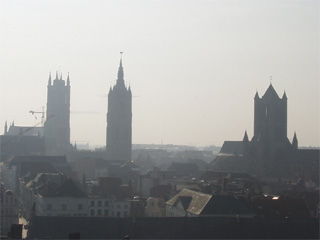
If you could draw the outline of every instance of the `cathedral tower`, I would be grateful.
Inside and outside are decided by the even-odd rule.
[[[127,161],[131,160],[132,138],[132,95],[130,87],[126,88],[124,80],[124,74],[122,64],[122,56],[120,62],[118,73],[118,77],[115,86],[111,87],[108,96],[108,102],[107,125],[107,156],[108,160],[122,160]]]
[[[62,78],[62,73],[59,80],[57,72],[52,84],[51,77],[51,73],[49,76],[47,92],[47,107],[46,120],[44,124],[44,137],[45,141],[46,153],[50,155],[65,155],[69,149],[70,141],[70,80],[68,75],[66,83]]]
[[[276,92],[271,83],[264,95],[260,98],[257,92],[254,99],[254,135],[253,140],[262,140],[270,142],[287,142],[287,98],[285,92],[281,99]]]

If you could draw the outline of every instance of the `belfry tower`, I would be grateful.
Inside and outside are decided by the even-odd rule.
[[[57,72],[52,84],[51,77],[51,73],[49,76],[47,92],[47,107],[46,120],[44,124],[44,136],[46,151],[47,155],[65,155],[69,149],[70,143],[70,80],[68,75],[66,83],[62,78],[62,73],[59,80]]]
[[[292,149],[292,146],[287,137],[287,97],[285,91],[281,99],[277,94],[271,83],[270,84],[264,95],[260,98],[257,92],[254,98],[254,135],[250,143],[250,149],[251,153],[247,155],[255,164],[255,170],[258,175],[263,176],[269,175],[275,172],[279,166],[280,162],[288,159],[288,155]]]
[[[118,76],[115,86],[111,87],[108,96],[107,128],[107,137],[106,141],[107,157],[108,160],[120,160],[127,161],[131,160],[132,140],[132,95],[130,87],[126,88],[124,80],[124,74],[122,64],[122,53],[121,51],[120,67],[119,65]]]
[[[274,142],[278,143],[283,142],[287,142],[287,97],[285,91],[281,99],[278,95],[271,84],[270,84],[267,90],[264,95],[260,98],[257,91],[254,100],[254,139],[257,140],[257,139],[264,140],[270,142]]]

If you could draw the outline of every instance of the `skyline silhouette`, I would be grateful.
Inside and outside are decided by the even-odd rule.
[[[204,146],[213,144],[221,146],[224,140],[236,140],[242,138],[246,129],[250,140],[253,135],[253,99],[257,90],[261,96],[271,82],[278,94],[282,96],[285,90],[288,98],[288,138],[292,139],[295,131],[299,140],[299,146],[319,146],[320,131],[319,122],[319,3],[315,1],[241,1],[205,1],[141,2],[93,1],[62,2],[54,1],[1,1],[1,17],[0,30],[3,36],[0,41],[0,69],[1,103],[0,126],[4,126],[6,120],[20,126],[34,126],[39,120],[28,111],[40,111],[46,104],[46,88],[49,72],[61,74],[64,80],[70,72],[71,91],[70,110],[71,143],[88,143],[92,146],[105,144],[106,133],[107,93],[116,80],[119,52],[123,50],[124,82],[132,88],[132,143],[181,144]]]

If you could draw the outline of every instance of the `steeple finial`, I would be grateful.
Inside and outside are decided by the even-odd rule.
[[[123,52],[120,52],[121,56],[120,54],[120,64],[118,72],[118,77],[117,84],[119,83],[123,85],[124,85],[124,74],[122,64],[122,56]]]
[[[62,80],[62,73],[60,73],[60,80]]]
[[[56,71],[56,80],[58,80],[58,71]]]

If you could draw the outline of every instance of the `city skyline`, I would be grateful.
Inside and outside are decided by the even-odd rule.
[[[132,104],[132,137],[133,143],[176,144],[201,146],[214,145],[221,146],[224,140],[241,140],[246,129],[251,140],[253,133],[253,99],[257,90],[261,98],[271,82],[280,98],[286,92],[288,99],[288,137],[291,142],[295,131],[300,145],[319,147],[319,111],[319,3],[315,1],[201,1],[32,1],[1,1],[0,28],[3,37],[0,41],[0,74],[1,104],[0,123],[2,134],[5,121],[12,122],[19,126],[34,125],[40,121],[40,114],[36,119],[29,111],[41,111],[46,105],[47,84],[50,71],[53,79],[57,70],[65,81],[69,72],[71,89],[71,143],[105,145],[106,131],[107,96],[109,89],[115,83],[120,59],[119,51],[123,51],[124,80],[131,88],[133,97]]]

